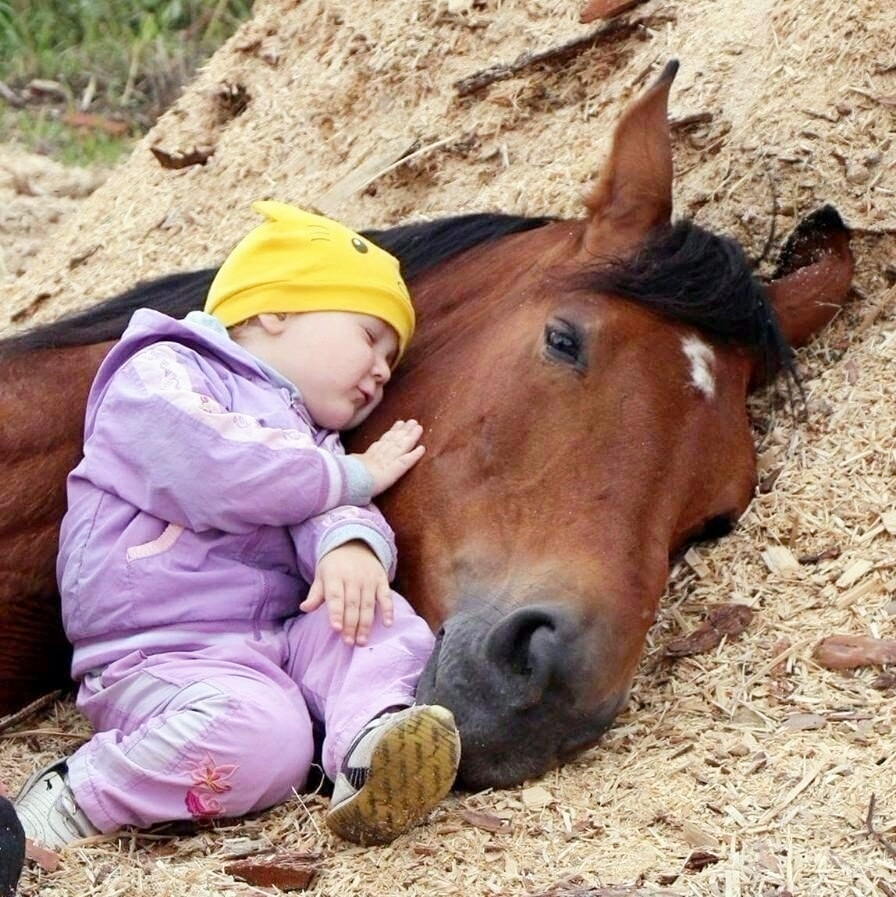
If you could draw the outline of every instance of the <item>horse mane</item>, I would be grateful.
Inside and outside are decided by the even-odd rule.
[[[150,307],[176,318],[184,317],[189,311],[202,308],[210,285],[217,271],[216,266],[164,276],[144,282],[88,308],[7,337],[0,340],[0,358],[43,349],[55,349],[88,345],[114,340],[120,337],[134,312],[141,307]],[[474,247],[510,234],[541,227],[552,219],[491,213],[476,213],[402,225],[390,229],[361,231],[366,237],[398,258],[405,279],[410,281],[445,261]]]
[[[740,245],[732,239],[712,233],[687,219],[653,228],[633,256],[601,262],[572,277],[574,287],[588,291],[608,293],[637,303],[665,317],[694,327],[717,340],[742,346],[755,353],[768,383],[782,371],[790,383],[796,383],[793,351],[781,332],[766,290],[753,274],[752,267]]]

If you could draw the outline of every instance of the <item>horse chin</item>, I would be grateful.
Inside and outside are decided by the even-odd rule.
[[[519,608],[495,622],[492,614],[477,611],[460,613],[448,619],[437,637],[435,648],[418,685],[417,701],[443,705],[453,711],[461,737],[461,759],[456,787],[471,790],[515,786],[561,765],[597,743],[627,698],[628,682],[595,704],[584,705],[581,692],[589,679],[581,627],[561,608],[544,606]]]

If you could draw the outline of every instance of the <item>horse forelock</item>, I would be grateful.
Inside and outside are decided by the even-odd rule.
[[[769,378],[782,370],[789,379],[794,379],[793,352],[782,335],[766,289],[754,275],[747,258],[737,241],[712,233],[687,219],[653,229],[631,256],[602,261],[571,277],[577,289],[610,294],[632,301],[672,320],[692,326],[712,340],[744,347],[756,355],[760,367]]]

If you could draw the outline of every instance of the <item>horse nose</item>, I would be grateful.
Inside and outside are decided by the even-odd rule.
[[[485,655],[515,684],[507,698],[518,709],[524,709],[540,702],[559,673],[564,653],[564,616],[556,610],[538,607],[525,607],[510,613],[491,629],[485,640]]]

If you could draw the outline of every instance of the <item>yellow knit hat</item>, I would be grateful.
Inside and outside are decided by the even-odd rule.
[[[268,218],[238,243],[219,269],[211,285],[204,309],[229,328],[260,313],[291,313],[327,310],[356,312],[380,318],[392,326],[398,334],[400,358],[415,329],[415,313],[396,258],[351,230],[334,221],[287,204],[273,201],[258,201],[251,208]]]

